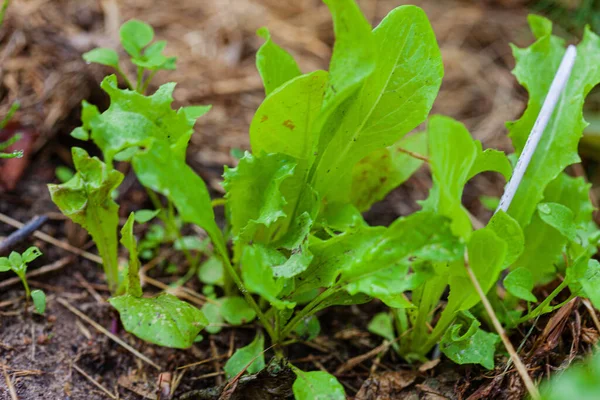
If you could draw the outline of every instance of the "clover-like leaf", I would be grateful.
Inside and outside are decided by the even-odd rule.
[[[295,368],[294,370],[297,376],[292,388],[296,400],[326,400],[345,400],[346,396],[342,384],[332,375],[323,371],[317,371],[305,372]]]
[[[521,299],[532,302],[536,302],[537,298],[533,295],[532,290],[534,286],[533,278],[531,273],[527,268],[520,267],[510,272],[503,281],[504,286],[509,293]]]
[[[153,29],[150,25],[138,20],[132,19],[123,24],[120,29],[120,36],[121,44],[130,56],[137,58],[141,56],[142,49],[150,43],[155,35]]]
[[[225,372],[228,379],[236,376],[245,369],[245,372],[249,374],[254,374],[260,372],[265,367],[264,354],[264,336],[259,332],[251,343],[244,347],[237,349],[230,359],[227,362],[224,367]]]
[[[91,63],[96,63],[107,66],[110,66],[114,68],[119,68],[119,57],[116,51],[112,49],[104,48],[96,48],[92,50],[83,54],[83,58],[86,62]]]
[[[45,293],[41,290],[38,289],[31,291],[31,295],[34,305],[36,312],[43,315],[46,309],[46,297]]]

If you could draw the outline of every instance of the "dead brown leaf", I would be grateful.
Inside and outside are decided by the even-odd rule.
[[[354,400],[389,400],[402,398],[400,392],[414,383],[418,372],[405,370],[403,371],[397,371],[385,372],[373,375],[366,380],[361,387]]]

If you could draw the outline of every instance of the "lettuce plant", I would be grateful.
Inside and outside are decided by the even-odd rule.
[[[252,151],[244,154],[235,168],[224,168],[226,227],[217,225],[207,187],[184,159],[196,119],[209,111],[210,106],[171,107],[174,83],[163,84],[151,95],[144,94],[156,70],[173,68],[175,61],[161,54],[165,44],[152,43],[152,28],[135,20],[123,25],[120,41],[139,70],[135,86],[120,68],[117,53],[101,48],[85,54],[86,60],[114,67],[129,89],[120,89],[116,75],[107,76],[100,85],[110,97],[110,106],[104,113],[84,101],[81,126],[73,136],[94,142],[102,152],[103,162],[74,148],[76,175],[66,184],[50,187],[54,200],[64,213],[87,229],[97,243],[114,296],[110,301],[120,312],[125,328],[139,337],[163,345],[186,347],[206,324],[208,333],[218,332],[223,321],[236,326],[258,318],[279,359],[284,358],[284,345],[319,334],[318,312],[330,306],[360,304],[377,298],[392,310],[378,316],[369,329],[390,339],[401,336],[394,346],[407,360],[423,360],[436,344],[456,363],[478,363],[491,368],[498,336],[484,329],[488,319],[478,308],[480,299],[467,274],[467,264],[499,309],[514,307],[518,299],[533,300],[532,288],[562,271],[566,278],[562,286],[594,300],[596,263],[592,259],[598,239],[584,181],[564,174],[565,167],[578,161],[576,147],[584,125],[580,112],[586,94],[597,82],[597,37],[587,31],[569,86],[508,212],[498,211],[484,228],[476,230],[461,200],[465,184],[477,174],[491,170],[509,178],[513,167],[504,152],[483,148],[458,121],[442,116],[431,117],[424,132],[408,134],[425,121],[442,83],[443,65],[435,36],[423,11],[415,6],[398,6],[373,30],[353,0],[324,0],[332,14],[336,39],[328,71],[320,70],[303,74],[292,56],[274,42],[264,27],[258,34],[266,40],[257,53],[257,67],[265,87],[265,99],[256,112],[249,129]],[[139,180],[154,200],[161,194],[180,221],[204,228],[212,243],[212,255],[200,269],[201,280],[211,286],[211,300],[200,311],[164,294],[150,300],[142,296],[137,276],[137,250],[130,217],[122,232],[122,243],[131,253],[124,293],[118,290],[117,241],[117,206],[109,196],[123,177],[112,167],[115,161],[130,162]],[[521,151],[564,50],[563,42],[551,35],[550,22],[534,16],[530,21],[538,41],[528,49],[515,49],[518,63],[514,74],[530,92],[529,107],[521,119],[508,125],[518,155]],[[433,186],[420,211],[397,219],[388,227],[370,226],[360,214],[413,174],[426,161],[432,170]],[[343,387],[327,372],[303,372],[292,366],[298,377],[293,389],[297,399],[343,398]],[[224,369],[230,378],[243,371],[256,372],[264,366],[265,337],[261,331],[249,345],[236,351]],[[501,316],[508,327],[515,318],[531,318],[549,310],[549,301],[523,316],[507,312]],[[544,251],[542,236],[558,246],[542,255],[548,262],[534,264],[531,254]],[[505,282],[508,294],[501,298],[495,291],[502,270],[512,268]],[[567,254],[565,265],[557,261],[562,252]],[[450,291],[445,307],[440,308],[448,287]],[[184,336],[172,341],[175,329]]]

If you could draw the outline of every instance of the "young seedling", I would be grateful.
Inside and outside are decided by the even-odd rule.
[[[29,247],[26,251],[21,254],[14,251],[7,257],[0,257],[0,272],[12,270],[21,280],[25,289],[26,295],[26,309],[28,305],[30,296],[33,301],[35,309],[38,313],[42,314],[45,312],[46,304],[46,297],[44,292],[38,289],[31,291],[26,278],[27,265],[42,255],[41,251],[36,247]]]
[[[7,140],[3,142],[0,142],[0,159],[15,158],[20,158],[24,155],[22,150],[16,150],[10,153],[6,153],[3,151],[17,142],[21,139],[21,134],[17,133]],[[20,103],[14,102],[11,106],[6,116],[0,122],[0,129],[5,128],[12,118],[15,113],[20,107]],[[2,10],[2,18],[4,12],[7,5],[6,1],[4,7]]]

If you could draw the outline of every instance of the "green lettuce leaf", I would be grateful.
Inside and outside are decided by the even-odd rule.
[[[427,137],[425,132],[421,132],[404,138],[389,147],[376,150],[358,162],[354,167],[352,173],[351,202],[360,211],[367,211],[372,204],[383,199],[388,193],[406,181],[416,171],[421,167],[423,161],[401,150],[405,150],[427,157]]]
[[[74,165],[77,172],[72,179],[61,185],[50,184],[48,186],[53,202],[58,206],[62,213],[78,224],[85,228],[92,237],[102,258],[104,271],[111,291],[115,292],[118,282],[118,274],[117,251],[118,242],[117,235],[119,206],[112,200],[112,192],[119,186],[123,179],[123,174],[110,168],[96,157],[90,157],[84,149],[74,147],[72,151]]]
[[[354,93],[343,101],[324,123],[318,147],[318,163],[314,169],[311,182],[320,196],[330,202],[347,202],[351,186],[353,166],[373,151],[393,144],[421,123],[427,116],[440,87],[443,69],[440,53],[435,37],[425,13],[416,6],[401,6],[390,12],[373,32],[374,44],[377,55],[375,68]]]
[[[579,162],[579,157],[577,152],[578,144],[587,123],[583,120],[582,111],[585,99],[590,90],[600,82],[600,69],[596,68],[600,61],[600,38],[587,27],[582,41],[577,47],[577,57],[569,80],[544,133],[508,211],[519,223],[522,227],[526,227],[531,220],[548,184],[552,181],[569,165]],[[522,151],[543,103],[565,51],[564,39],[551,35],[551,23],[538,16],[529,20],[538,40],[531,46],[521,49],[513,46],[513,52],[516,59],[516,66],[513,73],[530,94],[527,109],[519,120],[507,124],[517,155]]]
[[[294,368],[297,377],[293,385],[293,392],[296,400],[345,400],[346,396],[343,387],[333,375],[323,371],[317,371],[305,372],[298,369]]]
[[[124,328],[141,339],[161,346],[184,349],[192,346],[198,334],[208,323],[202,312],[196,308],[172,295],[164,293],[154,298],[148,298],[136,297],[128,294],[112,298],[108,300],[119,312]]]
[[[260,47],[256,54],[256,65],[263,82],[266,96],[285,83],[301,74],[299,67],[293,57],[286,51],[280,47],[272,40],[268,29],[263,27],[257,31],[258,35],[265,39],[265,43]]]

